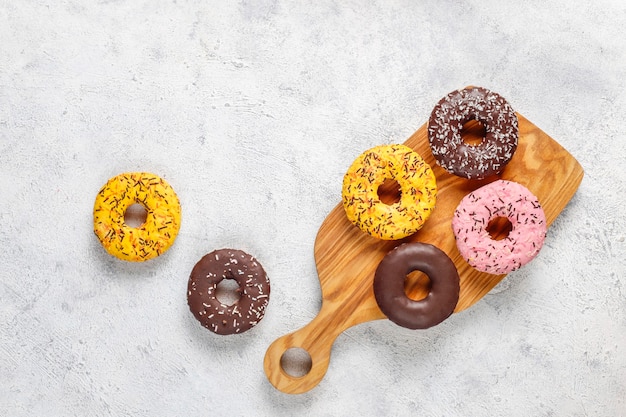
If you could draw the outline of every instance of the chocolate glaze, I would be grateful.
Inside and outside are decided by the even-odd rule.
[[[194,267],[189,278],[187,295],[189,308],[198,321],[205,327],[215,333],[223,335],[245,332],[254,326],[263,318],[270,294],[270,282],[264,270],[255,258],[240,250],[228,249],[220,249],[203,256]],[[217,285],[224,279],[234,279],[239,285],[237,291],[240,295],[240,299],[230,306],[221,303],[215,296]]]
[[[376,300],[381,311],[392,321],[400,326],[412,329],[425,329],[440,323],[452,314],[458,301],[460,288],[458,272],[452,260],[442,251],[433,245],[418,242],[403,244],[390,251],[382,260],[376,270],[374,280],[374,291]],[[406,276],[416,270],[423,272],[429,277],[431,285],[430,291],[424,299],[416,301],[407,297],[404,287]]]
[[[481,179],[501,173],[512,157],[518,145],[518,121],[516,113],[505,99],[496,93],[481,87],[472,87],[451,92],[440,100],[434,108],[428,121],[428,134],[432,153],[439,165],[451,173],[469,179]],[[486,136],[479,145],[471,145],[464,142],[460,133],[464,124],[471,120],[476,120],[484,125]]]

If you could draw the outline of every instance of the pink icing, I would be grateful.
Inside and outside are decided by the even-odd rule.
[[[544,212],[537,198],[525,187],[519,183],[503,180],[498,180],[474,191],[463,198],[456,209],[452,221],[452,226],[459,252],[470,265],[480,271],[493,274],[505,274],[515,270],[526,264],[538,254],[544,242],[546,233],[546,221]],[[490,221],[497,217],[506,217],[512,223],[512,229],[506,237],[500,240],[493,240],[486,229]]]

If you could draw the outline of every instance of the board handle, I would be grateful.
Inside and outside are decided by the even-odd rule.
[[[329,365],[332,346],[335,340],[351,323],[345,322],[337,324],[337,313],[330,308],[324,308],[329,304],[323,303],[322,308],[319,313],[309,324],[298,330],[276,339],[267,349],[264,360],[264,370],[269,381],[276,389],[289,394],[298,394],[306,392],[318,385],[325,375]],[[307,352],[311,360],[311,368],[304,376],[293,376],[283,369],[282,360],[284,354],[291,349],[302,349]]]

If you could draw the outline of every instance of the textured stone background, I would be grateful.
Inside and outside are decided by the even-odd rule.
[[[91,1],[0,0],[0,414],[10,416],[43,415],[173,416],[238,415],[626,416],[626,123],[625,1],[420,1],[212,2],[185,0]],[[581,163],[587,173],[575,197],[551,228],[545,247],[533,263],[509,276],[475,306],[426,331],[413,332],[383,321],[356,326],[338,337],[326,379],[311,392],[293,397],[276,391],[265,378],[261,361],[271,341],[308,323],[316,315],[321,299],[312,252],[318,226],[340,199],[341,177],[356,155],[377,144],[402,142],[424,123],[438,98],[470,83],[499,91],[519,111],[568,149]],[[130,170],[147,170],[165,177],[177,191],[183,207],[183,225],[174,247],[160,259],[142,264],[123,263],[105,254],[92,232],[92,207],[96,192],[111,176]],[[255,255],[265,265],[273,284],[268,314],[258,327],[240,336],[218,337],[201,328],[187,309],[185,293],[189,270],[203,254],[220,247],[236,247]]]

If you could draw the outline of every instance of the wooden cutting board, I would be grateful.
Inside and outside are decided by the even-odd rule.
[[[425,124],[404,143],[419,153],[433,169],[437,179],[438,191],[436,208],[421,230],[409,237],[398,241],[383,241],[370,237],[349,222],[340,202],[322,223],[315,242],[314,254],[322,292],[322,306],[317,316],[305,327],[277,339],[269,347],[264,358],[264,368],[268,379],[280,391],[293,394],[306,392],[316,386],[323,378],[329,365],[331,348],[337,336],[347,328],[365,322],[386,318],[377,306],[373,290],[374,273],[380,261],[390,250],[404,242],[423,242],[433,244],[448,254],[457,267],[460,277],[460,296],[455,312],[461,311],[473,305],[503,279],[506,275],[492,275],[476,271],[464,261],[457,250],[451,226],[453,212],[462,198],[475,189],[499,178],[521,183],[537,196],[544,209],[549,227],[575,193],[583,177],[583,168],[564,148],[525,118],[519,114],[519,143],[513,158],[499,177],[482,180],[468,180],[450,174],[437,165],[430,151]],[[281,359],[284,353],[291,348],[304,349],[310,356],[312,364],[309,372],[303,376],[292,376],[282,368]],[[425,297],[428,290],[428,278],[422,273],[411,273],[407,279],[406,292],[413,300]],[[465,139],[469,141],[482,137],[481,126],[475,123],[466,125]],[[395,190],[386,190],[391,199]],[[533,268],[531,263],[523,268]]]

